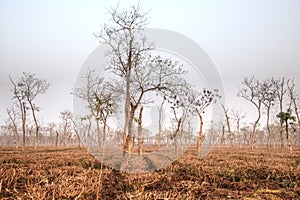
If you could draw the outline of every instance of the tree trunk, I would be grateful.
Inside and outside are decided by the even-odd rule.
[[[59,146],[58,145],[59,133],[60,132],[56,131],[56,136],[55,143],[55,147]]]
[[[260,111],[260,107],[258,107],[258,117],[253,126],[253,129],[251,135],[251,150],[253,150],[255,146],[256,138],[255,133],[256,135],[256,128],[259,122],[261,115]]]
[[[34,119],[35,127],[35,145],[34,149],[36,150],[39,145],[39,126],[35,113],[35,109],[33,105],[31,100],[30,100],[28,96],[27,99],[29,103],[32,113],[33,119]]]
[[[268,134],[267,149],[271,148],[271,132],[269,124],[270,112],[270,108],[268,105],[267,110],[267,125],[266,123]]]
[[[99,152],[101,149],[101,130],[100,127],[101,129],[100,124],[100,120],[98,117],[96,120],[97,131],[98,143]]]
[[[287,145],[289,149],[291,155],[293,153],[292,142],[291,141],[291,137],[288,130],[288,120],[286,120],[285,123],[286,127],[285,125],[286,131]]]
[[[225,127],[226,126],[222,125],[222,129],[221,142],[221,146],[224,146],[225,142]]]
[[[175,153],[178,153],[178,145],[177,136],[179,132],[181,124],[181,122],[182,118],[178,118],[180,119],[177,121],[177,127],[173,135],[175,149]]]
[[[142,118],[143,106],[141,106],[139,115],[138,124],[138,155],[140,156],[142,153],[142,145],[143,141],[142,134]]]
[[[124,147],[123,154],[124,156],[126,152],[129,154],[133,153],[132,152],[132,150],[134,142],[133,139],[134,141],[133,132],[133,127],[134,115],[136,107],[131,105],[131,111],[129,116],[128,125],[128,134],[126,138],[125,144]]]
[[[23,109],[22,110],[22,123],[23,139],[23,147],[25,147],[26,143],[25,145],[26,139],[26,114],[27,116],[26,111],[26,107],[24,101],[21,105]],[[24,151],[24,148],[23,149]]]
[[[223,109],[225,114],[226,120],[228,131],[229,140],[231,145],[232,148],[233,146],[233,139],[231,130],[230,126],[229,117],[227,113],[227,110],[226,110],[224,105],[222,105]]]
[[[158,142],[158,147],[160,147],[161,143],[161,137],[162,129],[163,115],[162,117],[163,113],[162,114],[163,110],[163,107],[165,100],[163,100],[160,106],[159,111],[159,125],[158,123],[159,127],[158,137],[158,141],[157,144]]]
[[[240,120],[238,117],[237,124],[237,132],[238,138],[239,148],[241,148],[241,141],[240,128]]]
[[[203,131],[202,129],[203,125],[203,121],[201,113],[198,113],[200,125],[199,134],[199,136],[197,140],[197,153],[200,153],[201,149],[201,144],[203,137]]]
[[[280,147],[283,148],[284,147],[283,138],[283,122],[280,122]]]

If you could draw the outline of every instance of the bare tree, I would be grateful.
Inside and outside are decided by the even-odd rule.
[[[71,145],[72,129],[71,127],[72,123],[71,119],[73,116],[71,112],[71,111],[66,110],[61,112],[60,113],[60,118],[62,119],[63,135],[63,136],[67,138],[67,146],[70,146]]]
[[[231,146],[232,148],[233,146],[233,138],[231,130],[230,122],[230,118],[228,114],[228,108],[227,110],[223,104],[222,107],[225,115],[228,132],[228,135]]]
[[[131,10],[127,11],[120,11],[117,7],[109,10],[109,14],[111,18],[112,25],[104,24],[103,28],[100,34],[95,36],[100,39],[100,42],[107,45],[112,49],[108,52],[111,57],[111,65],[107,68],[125,81],[125,117],[124,130],[123,141],[125,145],[126,140],[130,127],[128,127],[130,123],[130,91],[132,74],[132,70],[140,66],[140,64],[144,58],[144,54],[151,49],[152,49],[151,45],[147,44],[147,40],[141,33],[144,27],[147,23],[147,13],[143,12],[139,6],[132,6]]]
[[[241,90],[239,91],[238,96],[239,96],[245,99],[253,104],[257,110],[257,118],[254,123],[253,126],[252,132],[250,136],[251,144],[251,149],[254,149],[254,147],[256,140],[256,129],[260,120],[261,116],[261,108],[263,100],[263,95],[262,97],[261,90],[260,85],[261,85],[260,81],[253,76],[251,77],[245,77],[242,83],[243,86]]]
[[[93,116],[96,121],[97,128],[98,142],[100,148],[101,140],[105,140],[106,131],[108,127],[107,121],[109,116],[116,112],[118,106],[116,102],[119,101],[119,97],[112,86],[112,83],[104,81],[104,78],[97,75],[94,70],[88,69],[87,74],[83,77],[85,84],[80,88],[74,88],[73,94],[84,100],[87,104],[87,107],[90,113],[86,116],[83,116],[83,119],[87,119],[90,120],[90,117]],[[103,133],[101,136],[101,121],[104,125],[103,129]],[[89,121],[90,125],[91,125],[90,121]]]
[[[14,142],[16,149],[18,149],[19,141],[18,126],[18,122],[17,115],[18,115],[17,111],[16,111],[14,106],[13,106],[9,108],[7,108],[7,113],[9,117],[9,120],[8,121],[12,129],[14,137]]]
[[[45,94],[47,91],[49,87],[49,83],[44,79],[37,78],[34,74],[28,73],[23,73],[23,75],[21,78],[21,82],[17,83],[22,89],[24,93],[31,110],[32,115],[35,125],[35,149],[37,149],[39,142],[39,130],[40,126],[36,115],[36,113],[41,109],[35,105],[34,101],[39,94]]]
[[[56,123],[52,122],[50,122],[46,125],[48,125],[49,135],[49,145],[53,145],[54,144],[53,139],[54,141],[54,135],[53,135],[55,131],[56,125]]]
[[[197,114],[199,118],[199,122],[200,126],[199,131],[199,136],[197,142],[197,152],[200,153],[201,141],[202,141],[204,137],[203,130],[203,119],[202,115],[205,111],[205,109],[211,105],[211,104],[216,102],[218,98],[222,98],[221,97],[218,93],[218,91],[217,89],[211,90],[207,89],[203,89],[203,91],[197,94],[196,92],[196,97],[193,101],[194,106],[194,110]]]
[[[284,99],[286,92],[287,94],[286,83],[286,78],[283,77],[280,82],[279,85],[278,95],[279,105],[279,113],[285,112],[283,110],[283,108]],[[280,141],[281,147],[282,149],[284,145],[283,140],[283,132],[284,130],[283,125],[283,121],[280,120]]]
[[[159,110],[158,124],[159,128],[158,126],[159,131],[158,129],[158,134],[157,143],[159,147],[161,145],[162,133],[162,127],[165,115],[164,117],[164,111],[163,107],[165,103],[166,99],[164,97],[159,107],[159,108],[158,112]]]
[[[142,153],[142,144],[143,140],[142,135],[142,120],[143,106],[141,106],[138,120],[138,155],[141,155]]]
[[[298,127],[298,134],[300,137],[300,123],[299,106],[300,99],[299,92],[297,92],[295,86],[296,86],[294,80],[288,80],[287,82],[288,94],[290,99],[289,108],[292,108],[294,111],[295,115],[297,119]]]
[[[77,123],[79,119],[78,120],[78,116],[77,119],[73,114],[69,117],[71,117],[70,119],[72,123],[73,127],[73,129],[77,137],[78,144],[78,148],[81,148],[81,144],[82,142],[80,137],[78,123]]]
[[[183,88],[187,89],[187,82],[181,76],[186,73],[178,63],[179,62],[174,62],[169,59],[164,59],[159,56],[154,57],[148,56],[150,57],[141,64],[145,67],[141,68],[135,68],[134,67],[130,93],[130,114],[128,122],[128,133],[126,142],[124,150],[130,153],[132,148],[133,142],[133,122],[136,110],[140,105],[147,104],[151,103],[152,99],[145,99],[145,95],[149,93],[155,93],[163,95],[164,97],[176,94],[179,91],[184,91]]]
[[[9,77],[11,82],[13,85],[13,98],[17,100],[19,108],[20,108],[22,121],[23,137],[23,146],[25,146],[26,123],[27,110],[30,109],[32,114],[33,119],[35,124],[35,149],[37,148],[39,140],[39,125],[36,114],[40,109],[40,108],[35,105],[34,101],[39,94],[43,94],[46,93],[47,89],[48,89],[49,85],[46,80],[42,79],[36,78],[34,74],[24,72],[22,76],[16,84],[11,77]],[[28,102],[29,106],[26,106]]]
[[[267,148],[270,148],[271,146],[271,138],[270,119],[270,113],[271,109],[275,104],[275,102],[278,96],[279,96],[278,89],[280,88],[280,84],[279,81],[273,78],[269,79],[262,81],[261,86],[261,92],[263,100],[262,103],[265,106],[266,110],[267,117],[266,121],[266,125],[268,134],[267,144]]]
[[[22,127],[22,142],[23,147],[25,147],[26,139],[26,131],[27,123],[26,125],[27,115],[27,110],[29,109],[27,105],[26,106],[26,101],[24,91],[21,90],[20,86],[22,86],[22,84],[16,83],[13,81],[12,77],[9,76],[10,82],[12,83],[13,87],[12,91],[13,93],[13,99],[15,99],[17,100],[17,104],[20,110],[21,115]]]
[[[242,112],[242,110],[238,110],[232,109],[231,112],[231,114],[233,118],[236,122],[237,137],[238,139],[239,148],[241,148],[242,143],[241,140],[241,135],[240,124],[242,119],[245,118],[245,113]]]

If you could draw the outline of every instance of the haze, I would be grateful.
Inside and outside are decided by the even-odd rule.
[[[204,49],[214,62],[223,80],[226,97],[226,104],[230,107],[243,108],[251,119],[251,113],[255,111],[248,102],[236,96],[239,88],[244,77],[254,75],[259,78],[278,77],[285,76],[289,78],[294,78],[298,88],[300,84],[300,0],[269,0],[261,1],[257,0],[251,1],[234,0],[228,1],[203,1],[191,0],[187,1],[155,0],[149,1],[141,0],[140,4],[146,10],[150,10],[149,16],[150,20],[148,27],[168,29],[181,33],[191,38]],[[0,78],[0,124],[7,118],[6,109],[11,103],[11,85],[8,78],[9,74],[15,79],[21,76],[23,71],[34,73],[39,77],[44,78],[51,84],[47,94],[39,97],[37,104],[44,109],[39,113],[39,118],[46,122],[51,121],[58,121],[59,112],[68,109],[72,110],[72,97],[71,92],[81,65],[92,51],[100,44],[92,33],[100,31],[101,25],[107,21],[106,8],[113,7],[120,1],[103,0],[99,1],[36,1],[32,0],[22,1],[1,0],[0,5],[0,65],[1,69]],[[121,1],[120,7],[126,7],[139,1]]]

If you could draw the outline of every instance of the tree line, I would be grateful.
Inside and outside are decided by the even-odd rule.
[[[101,30],[95,37],[99,39],[100,43],[108,46],[107,54],[109,61],[104,70],[109,76],[98,74],[94,68],[100,66],[91,66],[81,78],[82,84],[74,88],[72,94],[84,102],[87,115],[76,115],[68,110],[60,113],[61,122],[42,125],[37,116],[40,109],[35,103],[37,96],[46,93],[49,86],[48,82],[30,73],[25,73],[16,81],[11,77],[13,105],[7,109],[8,118],[5,125],[1,126],[1,144],[6,145],[14,144],[17,148],[22,140],[22,146],[33,145],[37,148],[39,144],[46,145],[79,145],[83,144],[100,149],[108,142],[114,145],[123,145],[123,154],[131,154],[135,149],[134,144],[137,143],[137,154],[142,154],[145,145],[154,145],[158,146],[173,145],[176,152],[180,144],[189,144],[195,141],[198,154],[201,150],[201,144],[205,139],[214,144],[217,140],[222,144],[230,143],[233,147],[237,142],[240,148],[242,143],[250,145],[252,149],[262,137],[268,148],[277,143],[277,138],[279,138],[281,148],[285,146],[284,137],[291,152],[293,144],[299,140],[300,121],[297,107],[299,98],[294,81],[286,78],[261,80],[254,77],[246,77],[242,83],[242,88],[237,95],[251,103],[257,111],[257,117],[253,124],[241,126],[245,116],[242,111],[227,108],[226,105],[222,105],[224,113],[224,121],[203,130],[205,126],[203,118],[205,112],[222,97],[218,94],[218,88],[203,88],[188,81],[184,76],[190,72],[179,62],[173,59],[151,54],[156,45],[143,35],[143,30],[148,22],[147,12],[143,12],[139,6],[132,6],[130,10],[121,10],[117,7],[108,11],[112,19],[109,24],[104,24]],[[154,105],[158,107],[156,119],[158,123],[158,129],[154,133],[145,128],[144,110]],[[111,125],[111,121],[121,115],[124,119],[122,128]],[[265,130],[259,127],[262,115],[266,115],[266,125]],[[18,132],[22,133],[21,138]]]

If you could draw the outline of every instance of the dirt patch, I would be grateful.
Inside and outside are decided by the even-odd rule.
[[[264,149],[257,149],[253,151],[246,149],[216,148],[202,160],[197,157],[194,149],[187,151],[179,160],[168,166],[150,173],[136,174],[122,172],[106,167],[103,170],[102,180],[101,199],[300,199],[300,150],[296,149],[292,156],[283,150],[275,149],[268,151]],[[90,155],[84,149],[70,148],[40,148],[36,151],[28,147],[23,151],[0,147],[0,199],[95,199],[100,166],[100,162]]]

